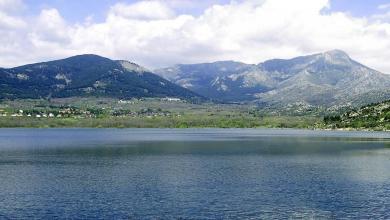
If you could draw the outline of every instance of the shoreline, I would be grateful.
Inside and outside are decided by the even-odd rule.
[[[353,132],[390,132],[390,130],[385,130],[365,129],[343,128],[332,129],[324,128],[309,128],[287,127],[187,127],[183,128],[177,127],[82,127],[68,126],[60,127],[62,126],[54,127],[22,127],[24,126],[16,127],[1,127],[0,125],[0,129],[57,129],[103,129],[101,130],[108,129],[114,129],[120,130],[124,129],[145,130],[151,129],[166,130],[187,130],[196,129],[203,130],[201,129],[207,130],[211,130],[215,129],[222,130],[246,130],[244,129],[251,130],[286,130],[319,131],[330,131]]]

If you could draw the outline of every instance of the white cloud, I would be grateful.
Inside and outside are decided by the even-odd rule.
[[[109,14],[109,16],[114,16],[123,17],[129,19],[139,19],[143,20],[156,19],[166,19],[170,18],[174,16],[174,11],[165,4],[159,1],[142,1],[132,4],[118,3],[111,7]]]
[[[0,27],[2,30],[6,29],[21,28],[25,27],[26,23],[21,19],[17,17],[9,15],[1,11],[0,12]]]
[[[25,21],[24,23],[23,19],[19,18],[17,13],[25,9],[25,6],[21,0],[0,0],[0,31],[5,30],[3,29],[23,28],[25,25]]]
[[[384,22],[390,22],[390,11],[387,12],[379,14],[375,14],[372,16],[371,17],[372,19]]]
[[[378,9],[382,10],[386,9],[390,9],[390,4],[382,4],[378,6]]]
[[[21,10],[25,8],[25,6],[22,0],[0,0],[0,11],[7,11],[11,13],[20,11]]]
[[[70,37],[69,32],[71,32],[73,28],[68,26],[65,21],[61,16],[59,12],[55,9],[46,9],[42,10],[36,21],[36,23],[34,26],[34,31],[32,34],[36,37],[34,38],[44,42],[62,43],[67,41],[71,41]]]
[[[24,19],[17,17],[27,24],[23,28],[7,30],[0,26],[0,32],[7,34],[0,36],[0,66],[12,66],[45,59],[51,59],[84,53],[94,53],[117,59],[128,59],[150,67],[158,67],[181,63],[205,62],[225,59],[256,63],[273,58],[288,58],[304,54],[309,54],[338,48],[344,50],[357,60],[373,68],[390,74],[390,24],[384,20],[353,17],[347,13],[323,11],[331,6],[328,0],[249,0],[245,1],[233,1],[229,4],[209,6],[200,16],[176,14],[175,9],[169,1],[144,1],[133,4],[118,3],[110,8],[105,21],[100,23],[90,21],[83,24],[68,24],[56,9],[45,9],[34,19]],[[184,0],[182,4],[190,4]]]
[[[381,10],[378,14],[375,14],[371,16],[372,19],[384,22],[390,22],[390,4],[383,4],[378,6],[378,9]]]

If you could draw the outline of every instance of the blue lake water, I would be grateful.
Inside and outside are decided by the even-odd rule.
[[[332,219],[336,218],[365,219],[390,219],[390,133],[380,132],[356,132],[255,129],[42,129],[0,129],[0,219],[68,218],[85,219],[243,219],[297,218],[310,219],[315,218]]]

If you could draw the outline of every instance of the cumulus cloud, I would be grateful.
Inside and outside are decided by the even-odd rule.
[[[354,17],[346,13],[327,10],[332,7],[329,0],[253,0],[233,1],[227,4],[215,4],[210,6],[199,15],[189,15],[178,13],[171,1],[142,1],[132,4],[118,3],[109,8],[104,22],[97,23],[87,22],[76,24],[68,24],[57,9],[45,9],[34,19],[23,19],[23,17],[12,17],[28,24],[18,29],[7,30],[0,26],[0,32],[7,34],[0,37],[0,66],[12,66],[45,59],[51,59],[85,53],[94,53],[116,59],[128,59],[152,68],[166,66],[178,63],[206,62],[220,60],[236,60],[251,63],[256,63],[273,58],[288,58],[304,54],[310,54],[337,48],[344,50],[357,60],[383,72],[390,73],[390,24],[382,19],[377,19]]]
[[[157,19],[168,19],[174,17],[174,11],[165,4],[159,1],[143,1],[132,4],[118,3],[111,7],[109,14],[109,16],[114,16],[123,17],[129,19],[139,19],[143,20],[148,19],[146,20],[152,19],[150,20]]]

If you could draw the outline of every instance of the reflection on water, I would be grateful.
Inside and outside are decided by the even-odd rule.
[[[209,219],[234,218],[379,218],[390,219],[390,164],[389,133],[302,131],[298,130],[214,129],[190,129],[186,130],[156,129],[47,129],[2,129],[0,135],[0,218],[120,218],[175,218]]]

